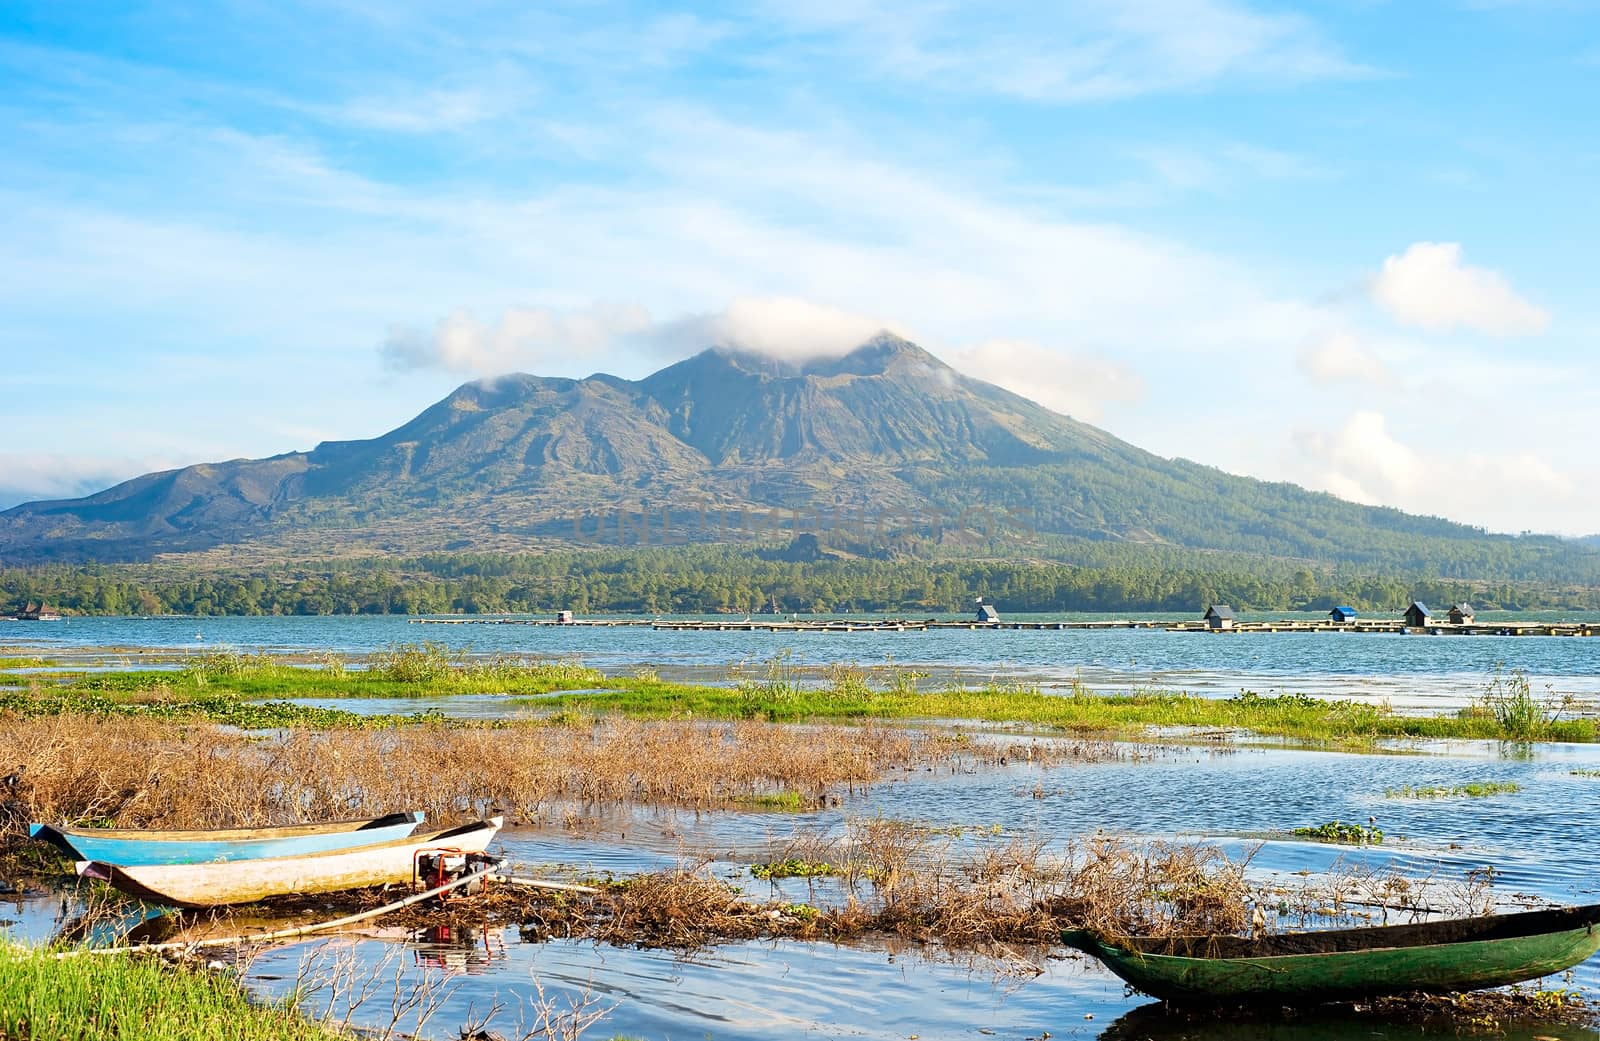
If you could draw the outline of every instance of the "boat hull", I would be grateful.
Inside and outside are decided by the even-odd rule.
[[[250,903],[276,896],[342,891],[362,887],[411,880],[417,853],[445,849],[467,853],[482,853],[502,825],[502,817],[371,846],[299,856],[198,864],[120,865],[84,861],[77,866],[81,876],[105,880],[119,890],[139,899],[174,907],[207,907]]]
[[[378,818],[272,828],[183,831],[154,831],[127,829],[83,829],[43,824],[30,825],[30,836],[51,843],[75,859],[121,865],[188,864],[305,855],[390,841],[408,836],[425,817],[421,812],[391,814]]]
[[[1286,1001],[1331,1001],[1420,991],[1455,992],[1509,985],[1561,972],[1588,959],[1600,949],[1600,906],[1442,923],[1436,926],[1467,926],[1454,937],[1442,930],[1447,942],[1383,945],[1387,941],[1428,935],[1426,925],[1329,932],[1328,937],[1355,937],[1360,947],[1296,953],[1210,957],[1136,949],[1140,941],[1116,942],[1087,932],[1070,931],[1062,935],[1065,943],[1094,955],[1139,991],[1168,1001],[1194,1003]],[[1495,927],[1471,929],[1481,923],[1498,923]],[[1318,934],[1303,934],[1314,945]],[[1239,945],[1247,942],[1228,939],[1222,942]],[[1188,948],[1200,947],[1200,941],[1189,941]]]

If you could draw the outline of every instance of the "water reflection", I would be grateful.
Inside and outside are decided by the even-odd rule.
[[[1128,1011],[1099,1034],[1101,1041],[1372,1041],[1378,1039],[1434,1038],[1459,1034],[1460,1024],[1441,1017],[1416,1020],[1371,1012],[1358,1012],[1344,1006],[1297,1012],[1274,1010],[1255,1017],[1243,1016],[1237,1010],[1210,1015],[1173,1009],[1163,1004],[1150,1004]],[[1510,1041],[1600,1041],[1600,1033],[1590,1028],[1558,1024],[1523,1024],[1495,1028],[1492,1036]]]
[[[406,942],[414,954],[415,964],[420,968],[458,973],[479,974],[505,959],[505,942],[498,933],[483,926],[461,925],[438,925],[419,930]]]
[[[1201,837],[1218,841],[1237,854],[1254,849],[1254,877],[1294,890],[1303,877],[1359,868],[1448,882],[1479,866],[1495,867],[1497,893],[1526,892],[1550,901],[1588,903],[1597,885],[1581,822],[1600,790],[1600,746],[1535,746],[1530,758],[1504,758],[1487,743],[1431,743],[1423,756],[1349,754],[1261,745],[1227,751],[1178,746],[1144,759],[917,776],[796,815],[592,807],[575,814],[583,826],[507,829],[498,848],[530,874],[557,875],[560,864],[581,874],[662,870],[715,850],[714,872],[734,878],[753,899],[782,898],[817,903],[847,899],[836,882],[793,880],[775,889],[748,877],[749,864],[769,859],[798,828],[838,835],[849,817],[886,816],[969,830],[951,843],[1041,837],[1057,848],[1098,830],[1124,835]],[[944,960],[908,947],[744,942],[688,955],[545,939],[508,923],[475,922],[443,932],[374,928],[361,938],[343,940],[369,969],[398,958],[405,983],[431,976],[449,976],[455,988],[429,1027],[430,1036],[450,1038],[469,1015],[501,1000],[509,1014],[537,997],[535,981],[560,1002],[589,997],[614,1006],[594,1037],[757,1039],[846,1036],[901,1041],[907,1038],[1059,1038],[1264,1038],[1294,1040],[1421,1037],[1425,1028],[1364,1017],[1218,1023],[1186,1021],[1147,1009],[1096,961],[1034,951],[1018,962]],[[44,940],[69,917],[59,895],[7,899],[3,914],[17,939]],[[1366,821],[1371,815],[1387,834],[1383,845],[1357,849],[1294,839],[1288,829],[1334,819]],[[318,944],[302,943],[262,953],[248,977],[262,994],[284,994]],[[1521,791],[1479,799],[1387,798],[1387,789],[1472,781],[1517,783]],[[1553,1027],[1508,1034],[1523,1041],[1539,1036],[1600,1041],[1596,1032]],[[1599,958],[1574,974],[1577,987],[1600,988]]]

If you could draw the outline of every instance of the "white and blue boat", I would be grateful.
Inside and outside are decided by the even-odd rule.
[[[403,812],[376,818],[266,828],[181,831],[85,828],[35,823],[30,825],[29,836],[51,843],[75,860],[128,866],[198,864],[300,856],[380,844],[409,836],[425,817],[422,812]]]

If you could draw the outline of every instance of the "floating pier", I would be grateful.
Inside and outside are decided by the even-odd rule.
[[[1600,623],[1530,622],[1505,621],[1497,622],[1431,622],[1422,626],[1412,626],[1401,620],[1357,620],[1345,622],[1306,620],[1282,620],[1255,622],[1234,622],[1228,627],[1215,627],[1204,621],[1168,623],[1164,626],[1168,632],[1199,632],[1220,634],[1302,632],[1485,636],[1552,636],[1579,637],[1600,636]]]
[[[1182,633],[1236,634],[1243,633],[1356,633],[1480,636],[1538,636],[1583,637],[1600,636],[1600,623],[1512,622],[1431,623],[1418,628],[1399,620],[1291,620],[1248,622],[1236,621],[1226,627],[1214,627],[1205,621],[1175,622],[1168,620],[1018,621],[985,621],[954,619],[788,619],[776,616],[768,618],[698,619],[589,618],[564,620],[502,617],[434,617],[409,619],[410,624],[439,625],[512,625],[564,628],[649,628],[656,631],[693,632],[846,633],[923,632],[938,630],[1019,630],[1046,631],[1142,629]]]

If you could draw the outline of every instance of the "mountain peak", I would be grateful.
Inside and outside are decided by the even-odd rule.
[[[1497,540],[1443,521],[1368,508],[1282,485],[1266,485],[1186,462],[1164,460],[981,380],[960,376],[915,344],[885,331],[845,352],[809,357],[715,347],[637,381],[599,374],[580,380],[513,374],[465,384],[402,426],[370,440],[325,442],[312,452],[194,467],[141,477],[84,499],[22,505],[0,514],[0,554],[8,563],[68,559],[142,559],[159,553],[240,552],[294,558],[313,543],[336,555],[421,552],[463,548],[524,551],[626,538],[620,516],[644,503],[702,515],[697,537],[720,538],[710,518],[859,508],[883,522],[878,530],[941,540],[1015,511],[1050,546],[1122,542],[1170,549],[1258,554],[1380,567],[1408,558],[1447,567],[1462,559],[1525,561],[1563,575],[1600,576],[1600,551],[1576,543],[1544,565],[1546,544]]]
[[[720,345],[709,348],[679,364],[697,369],[714,368],[731,368],[747,373],[775,377],[860,375],[865,376],[884,375],[901,366],[914,365],[934,369],[948,368],[941,361],[915,344],[887,330],[883,331],[843,354],[825,353],[810,354],[798,353],[783,354],[736,345]]]

